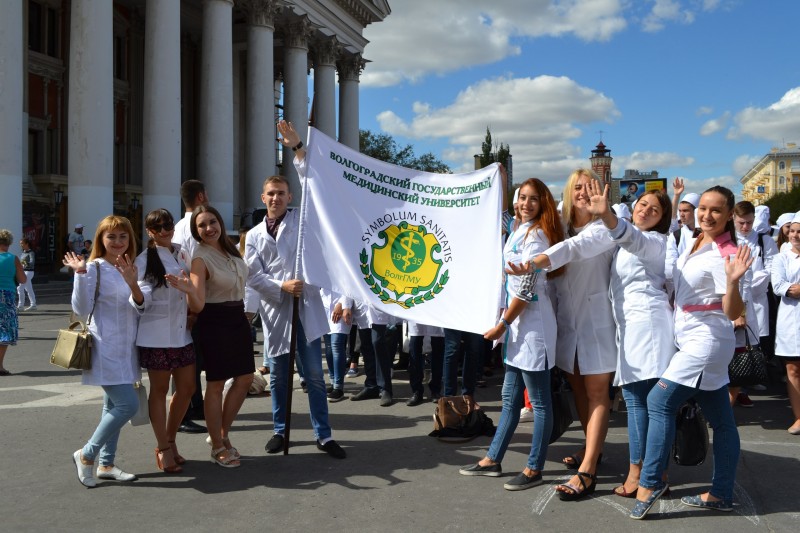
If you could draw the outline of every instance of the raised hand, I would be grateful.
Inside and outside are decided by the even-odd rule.
[[[527,274],[530,270],[530,262],[527,262],[516,264],[509,261],[505,270],[507,274],[520,276]]]
[[[727,277],[730,282],[737,282],[746,272],[753,262],[755,258],[751,258],[751,252],[749,246],[745,245],[739,245],[737,252],[732,260],[730,256],[725,257],[725,270]]]
[[[685,188],[684,181],[682,177],[675,177],[673,181],[673,192],[678,198],[683,193]]]
[[[71,251],[66,253],[62,261],[63,265],[69,267],[74,271],[85,270],[86,268],[86,261],[85,257],[81,254],[77,254]]]
[[[608,196],[608,185],[603,186],[595,180],[591,180],[587,185],[588,193],[590,197],[590,204],[586,209],[592,214],[601,217],[609,212]]]
[[[187,275],[185,271],[181,270],[181,275],[177,276],[172,274],[166,274],[165,279],[170,286],[182,292],[187,294],[191,293],[194,289],[194,287],[189,276]]]
[[[138,269],[130,259],[128,255],[124,253],[124,256],[118,256],[117,258],[115,267],[129,286],[137,285],[138,279]]]
[[[300,138],[292,123],[282,120],[277,123],[277,129],[281,136],[280,141],[284,146],[291,148],[296,146],[300,142]]]

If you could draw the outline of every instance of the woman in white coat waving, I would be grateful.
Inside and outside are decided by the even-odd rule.
[[[174,234],[174,219],[167,209],[157,209],[146,215],[145,226],[150,240],[145,251],[137,257],[135,262],[139,277],[139,285],[144,296],[144,313],[140,319],[137,337],[141,366],[147,369],[151,388],[148,401],[150,420],[157,443],[155,451],[157,467],[165,473],[180,473],[185,460],[179,453],[175,443],[176,435],[195,390],[195,354],[189,329],[187,325],[188,306],[186,294],[169,286],[166,279],[167,274],[178,276],[189,271],[191,258],[179,245],[171,242]],[[174,380],[175,388],[167,415],[165,400],[171,376]]]
[[[648,423],[647,396],[667,367],[676,350],[674,343],[672,311],[665,288],[665,262],[666,238],[670,228],[672,206],[669,197],[660,190],[647,191],[637,201],[632,214],[632,223],[616,216],[608,206],[608,186],[603,190],[597,182],[590,184],[591,195],[590,212],[601,219],[615,243],[619,246],[611,265],[610,295],[614,317],[617,327],[617,344],[618,354],[614,385],[621,386],[627,409],[630,464],[626,481],[614,490],[615,495],[632,498],[636,496],[646,444]]]
[[[740,444],[739,437],[728,396],[728,365],[733,356],[735,337],[731,321],[739,317],[745,307],[740,292],[740,281],[752,263],[748,245],[737,246],[733,221],[734,195],[728,188],[716,186],[705,191],[700,198],[697,213],[701,234],[690,243],[678,259],[674,270],[675,296],[674,329],[678,351],[648,396],[648,412],[650,417],[644,462],[637,492],[637,501],[629,517],[643,519],[656,501],[669,488],[662,475],[669,461],[675,434],[675,415],[680,406],[693,397],[702,409],[713,430],[713,474],[711,490],[700,495],[684,496],[681,500],[685,505],[728,512],[733,510],[732,501]]]
[[[89,327],[93,337],[91,369],[83,371],[82,384],[102,386],[104,394],[101,421],[87,443],[72,454],[79,481],[86,487],[95,487],[96,481],[93,471],[94,460],[99,458],[97,478],[130,481],[137,479],[135,475],[124,472],[114,464],[120,430],[137,412],[139,404],[134,384],[142,378],[135,343],[138,327],[138,319],[144,303],[144,297],[139,287],[137,270],[132,260],[137,255],[132,226],[127,218],[111,215],[100,221],[96,233],[89,266],[83,256],[72,252],[66,254],[62,263],[75,271],[72,296],[72,310],[80,316],[92,315]]]
[[[576,468],[579,472],[567,483],[556,487],[561,499],[574,500],[592,493],[596,484],[595,474],[602,457],[602,448],[606,437],[611,403],[608,393],[612,374],[617,367],[616,330],[608,294],[610,279],[610,266],[616,246],[601,221],[590,212],[590,184],[599,180],[592,170],[578,169],[569,176],[565,187],[562,217],[569,238],[552,246],[533,259],[536,268],[556,269],[570,263],[565,275],[554,280],[557,297],[557,328],[556,365],[567,373],[567,378],[572,388],[579,417],[586,436],[586,443],[583,455],[577,453],[561,461],[569,468]]]
[[[800,211],[791,220],[787,242],[792,247],[775,256],[772,263],[772,281],[775,294],[780,297],[776,330],[775,355],[780,357],[785,363],[787,374],[787,388],[794,419],[793,423],[787,430],[794,435],[800,435],[800,270]]]

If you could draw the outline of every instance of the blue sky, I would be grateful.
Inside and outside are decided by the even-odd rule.
[[[419,0],[390,0],[392,14],[383,22],[366,27],[365,35],[370,41],[363,56],[370,61],[361,77],[360,127],[390,134],[402,145],[412,144],[417,154],[431,151],[458,172],[469,169],[489,126],[495,141],[509,144],[514,158],[514,181],[536,176],[547,182],[557,197],[570,170],[587,165],[590,152],[601,138],[612,153],[614,178],[621,178],[625,169],[656,170],[664,177],[685,176],[688,190],[698,192],[719,183],[740,192],[740,177],[773,146],[800,141],[800,65],[795,28],[800,21],[800,2],[791,0]]]

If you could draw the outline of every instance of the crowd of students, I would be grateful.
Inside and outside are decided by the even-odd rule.
[[[498,430],[483,460],[459,470],[465,476],[500,476],[503,456],[526,406],[533,418],[531,448],[525,468],[503,486],[508,490],[523,490],[541,484],[553,420],[549,372],[557,367],[567,374],[586,443],[562,462],[577,473],[555,489],[562,500],[578,500],[594,492],[610,415],[609,386],[620,386],[627,407],[630,467],[625,481],[613,493],[636,500],[630,517],[643,518],[669,486],[665,470],[675,430],[675,412],[688,398],[696,398],[714,430],[714,473],[710,491],[681,499],[686,505],[730,512],[740,443],[732,409],[740,391],[729,390],[727,368],[744,329],[749,327],[786,362],[789,393],[795,419],[788,431],[800,435],[800,341],[796,316],[800,287],[800,215],[782,216],[778,222],[778,245],[752,223],[762,215],[748,202],[735,203],[733,193],[722,186],[682,198],[683,182],[676,179],[672,201],[663,191],[646,191],[623,217],[608,205],[608,192],[591,170],[578,169],[568,177],[560,210],[544,182],[531,178],[519,186],[504,248],[507,303],[496,326],[482,335],[410,323],[409,406],[424,402],[422,337],[432,337],[430,397],[462,393],[473,397],[479,369],[486,340],[502,341],[505,367]],[[165,208],[146,215],[147,249],[138,256],[129,220],[111,215],[100,222],[89,259],[70,250],[63,263],[75,271],[72,305],[78,315],[94,314],[93,368],[83,372],[83,382],[104,387],[103,417],[87,443],[72,455],[80,482],[91,488],[98,478],[135,480],[114,463],[118,432],[139,406],[133,383],[141,380],[140,368],[147,369],[150,382],[149,406],[157,468],[169,474],[180,473],[185,463],[176,446],[176,435],[199,387],[197,379],[201,367],[207,377],[203,404],[211,460],[226,469],[241,466],[239,451],[232,445],[230,430],[256,373],[250,319],[259,312],[265,336],[263,373],[269,373],[274,432],[264,448],[274,454],[286,448],[287,385],[290,368],[290,330],[294,305],[298,315],[296,365],[308,395],[310,417],[318,448],[335,458],[346,458],[346,451],[333,439],[327,404],[344,399],[348,333],[357,325],[366,376],[363,389],[350,397],[352,401],[379,399],[381,407],[393,405],[391,331],[393,319],[377,308],[305,284],[295,272],[299,212],[288,209],[293,197],[284,177],[267,177],[261,198],[267,209],[266,218],[246,234],[238,249],[227,237],[222,219],[198,181],[183,182],[182,195],[188,215],[177,223]],[[299,174],[305,174],[305,148],[291,123],[279,122],[281,142],[294,151]],[[770,289],[781,298],[776,320],[787,327],[769,327]],[[460,347],[466,347],[460,392],[456,372]],[[322,363],[323,336],[330,384],[326,387]],[[170,379],[175,387],[166,408]]]

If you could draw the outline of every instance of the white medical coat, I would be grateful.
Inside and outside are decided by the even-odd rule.
[[[773,260],[771,273],[773,288],[776,295],[780,297],[775,338],[775,355],[789,357],[800,357],[800,300],[785,295],[791,284],[800,284],[800,256],[790,249],[777,255]]]

